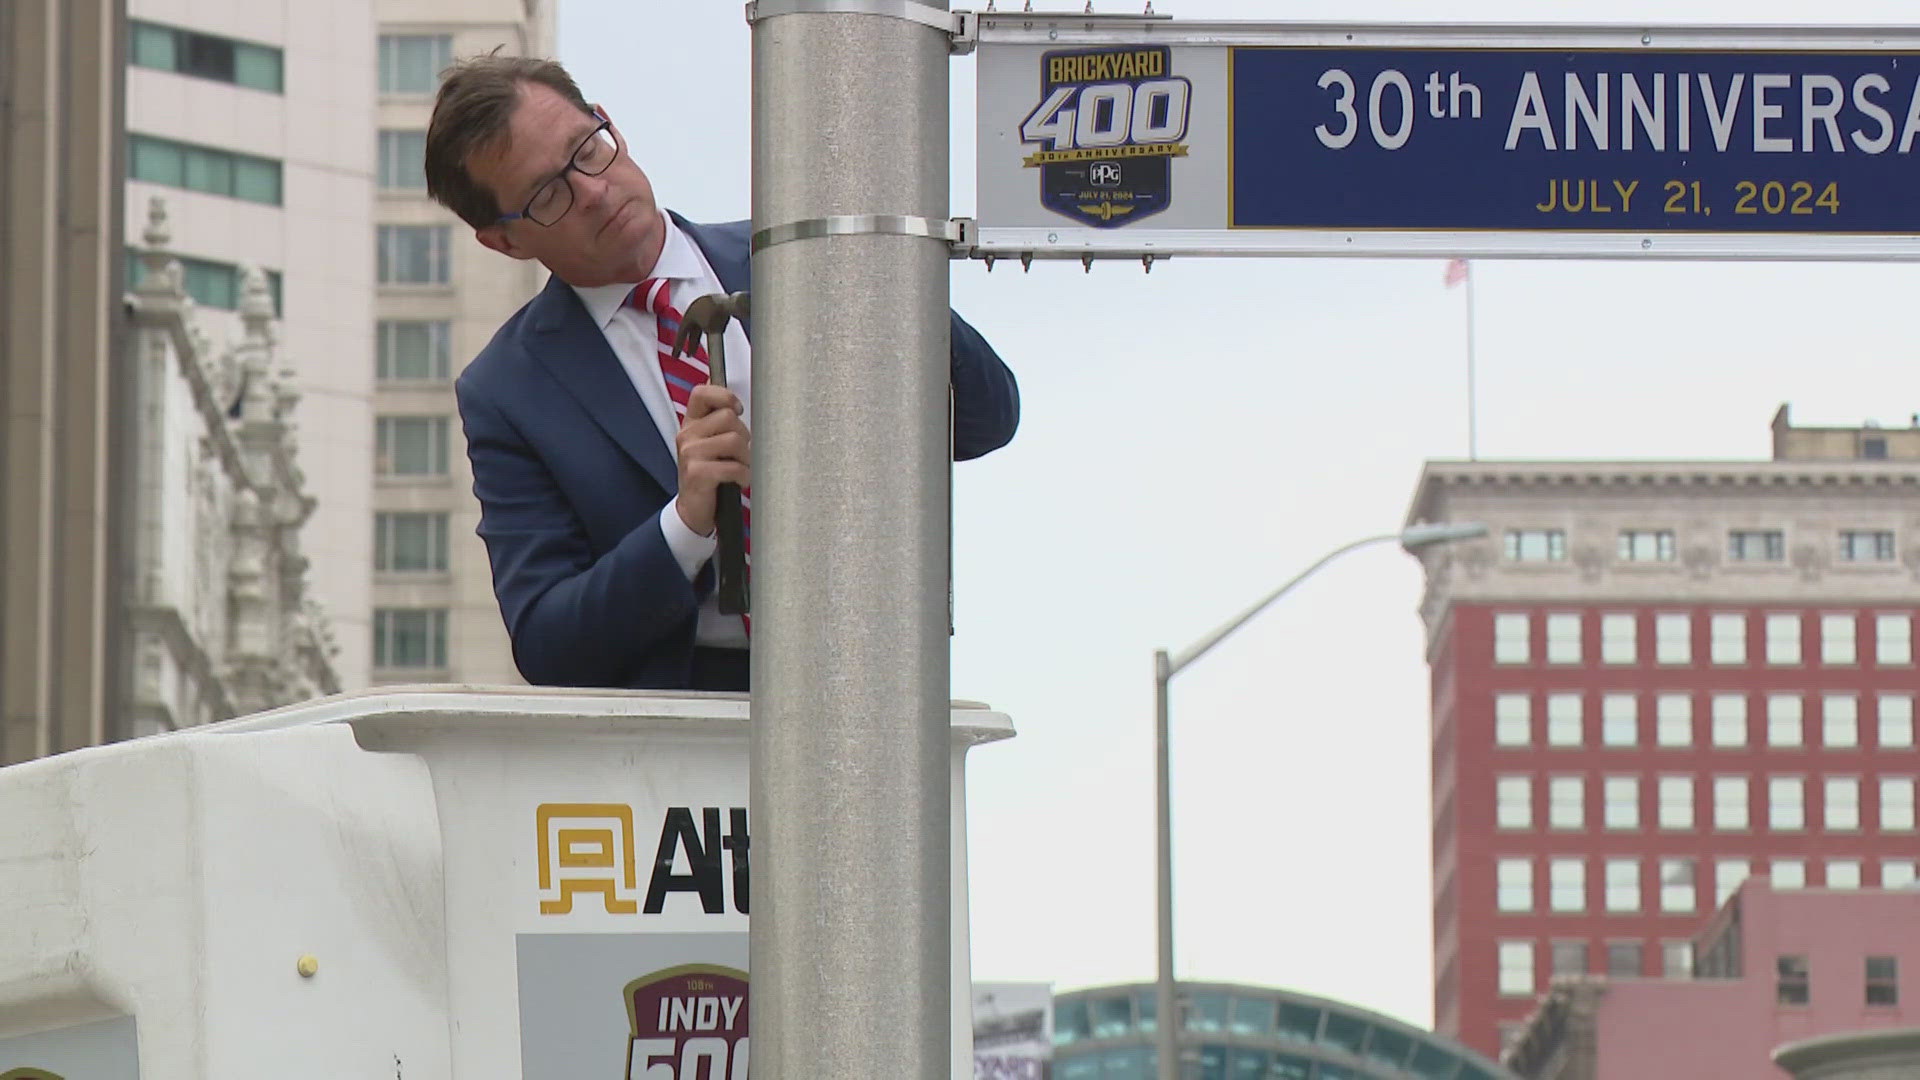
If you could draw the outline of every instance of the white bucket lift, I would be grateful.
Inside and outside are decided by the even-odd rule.
[[[0,1075],[88,1080],[387,1080],[742,1080],[747,1074],[747,701],[743,695],[442,687],[393,689],[336,697],[197,729],[59,755],[0,769]],[[967,748],[1013,734],[1007,716],[959,702],[952,708],[954,1077],[971,1077],[963,776]]]

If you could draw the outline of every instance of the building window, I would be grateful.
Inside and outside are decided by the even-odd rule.
[[[133,65],[218,81],[278,94],[283,92],[284,59],[282,49],[133,20],[130,24],[130,61]]]
[[[1768,718],[1767,727],[1769,747],[1799,747],[1803,745],[1802,700],[1800,694],[1770,694],[1767,699]]]
[[[1859,744],[1857,698],[1852,694],[1828,694],[1822,698],[1822,742],[1828,748],[1845,749],[1856,748]]]
[[[1912,748],[1914,744],[1914,727],[1913,723],[1914,699],[1911,694],[1881,694],[1878,699],[1878,742],[1881,748]]]
[[[1740,613],[1717,613],[1711,616],[1710,624],[1711,636],[1711,659],[1713,664],[1723,666],[1744,664],[1746,660],[1747,617]]]
[[[448,418],[435,416],[381,416],[376,419],[376,468],[379,475],[400,477],[411,476],[446,476],[448,471]]]
[[[1533,911],[1533,864],[1530,858],[1500,858],[1497,863],[1497,900],[1498,910],[1505,913],[1527,913]]]
[[[1502,664],[1524,664],[1530,660],[1530,616],[1524,613],[1503,613],[1495,615],[1495,662]]]
[[[1749,859],[1738,857],[1717,858],[1715,865],[1716,885],[1716,907],[1724,904],[1751,872],[1751,865]]]
[[[1876,662],[1881,665],[1907,665],[1912,663],[1912,617],[1907,614],[1883,614],[1875,615],[1876,653]]]
[[[238,309],[243,290],[243,271],[236,265],[175,255],[183,270],[185,291],[198,305],[231,311]],[[275,316],[282,314],[282,277],[278,271],[264,270]],[[145,263],[136,257],[126,259],[130,287],[137,289],[146,283],[148,275]]]
[[[1549,827],[1558,830],[1578,830],[1584,828],[1584,782],[1581,776],[1560,776],[1549,778]]]
[[[1769,827],[1775,831],[1796,831],[1805,828],[1804,795],[1804,783],[1801,777],[1769,777]]]
[[[1582,975],[1588,973],[1588,944],[1584,941],[1556,941],[1551,944],[1551,973],[1556,976],[1569,975]]]
[[[417,130],[389,130],[380,130],[378,137],[378,181],[380,189],[402,191],[424,191],[426,187],[424,171],[425,132]]]
[[[450,225],[378,225],[377,230],[377,280],[379,284],[447,284],[450,279]]]
[[[1504,996],[1527,996],[1533,994],[1535,984],[1534,961],[1534,944],[1530,941],[1500,941],[1498,945],[1499,974],[1498,979],[1499,993]]]
[[[1770,883],[1775,889],[1788,890],[1805,888],[1806,882],[1806,867],[1805,860],[1797,857],[1780,857],[1772,860],[1770,868]]]
[[[1511,561],[1564,561],[1566,556],[1565,532],[1558,529],[1527,529],[1523,530],[1508,530],[1505,534],[1505,557]]]
[[[1601,615],[1601,657],[1603,663],[1613,665],[1629,665],[1637,663],[1637,617],[1629,613],[1610,613]]]
[[[1732,562],[1779,562],[1784,560],[1784,541],[1783,532],[1779,530],[1737,530],[1730,533],[1729,557]]]
[[[1660,828],[1666,830],[1692,830],[1694,823],[1694,783],[1691,775],[1661,776],[1658,781],[1658,819]]]
[[[1889,530],[1844,530],[1839,533],[1840,560],[1844,562],[1888,562],[1894,559],[1894,534]]]
[[[1618,831],[1636,830],[1639,826],[1639,782],[1636,776],[1614,776],[1605,778],[1603,782],[1604,806],[1603,820],[1606,829]]]
[[[1586,907],[1585,888],[1585,859],[1576,857],[1550,859],[1550,909],[1557,913],[1583,913]]]
[[[1824,779],[1824,827],[1830,831],[1857,831],[1860,824],[1860,789],[1858,777],[1830,777]]]
[[[1640,887],[1640,864],[1638,859],[1628,858],[1610,858],[1605,861],[1605,909],[1611,913],[1629,913],[1638,912],[1641,906]]]
[[[1719,831],[1744,831],[1750,827],[1749,806],[1749,787],[1747,778],[1743,776],[1720,776],[1713,779],[1714,810],[1715,828]]]
[[[137,134],[128,136],[129,177],[182,189],[277,206],[282,204],[282,165],[279,161]]]
[[[1661,613],[1655,615],[1656,647],[1656,662],[1663,665],[1683,665],[1691,662],[1691,616],[1686,613]]]
[[[1619,535],[1618,551],[1620,560],[1636,562],[1671,562],[1674,558],[1674,533],[1670,530],[1623,530]]]
[[[374,666],[384,668],[444,668],[447,664],[447,610],[441,609],[379,608],[374,611]]]
[[[1860,443],[1860,458],[1864,460],[1887,460],[1887,439],[1883,436],[1862,436]]]
[[[1525,776],[1506,776],[1496,779],[1497,824],[1501,829],[1523,830],[1532,828],[1532,787],[1530,778]]]
[[[1692,942],[1681,940],[1662,941],[1662,975],[1668,979],[1691,979],[1693,972]]]
[[[1531,696],[1527,694],[1503,694],[1495,694],[1495,744],[1502,747],[1525,747],[1531,744]]]
[[[1692,745],[1692,697],[1686,694],[1661,694],[1656,698],[1657,742],[1660,747],[1683,748]]]
[[[1546,615],[1546,660],[1552,664],[1578,664],[1581,660],[1581,616],[1576,613],[1555,613]]]
[[[1712,699],[1712,743],[1717,748],[1739,748],[1747,745],[1748,737],[1747,702],[1744,695],[1734,694],[1715,694]]]
[[[1915,829],[1915,781],[1913,777],[1893,776],[1884,776],[1879,779],[1880,811],[1879,820],[1881,831],[1910,832]]]
[[[406,321],[384,320],[377,324],[377,378],[382,382],[447,381],[450,377],[450,323],[443,321]]]
[[[1785,955],[1777,957],[1777,1002],[1783,1005],[1807,1005],[1810,1000],[1810,982],[1807,958],[1803,955]]]
[[[379,91],[384,94],[428,95],[436,91],[440,72],[451,64],[452,43],[450,35],[402,35],[382,34],[378,40]]]
[[[1769,665],[1796,665],[1801,663],[1801,635],[1802,619],[1800,615],[1787,613],[1768,614],[1765,621],[1766,639],[1766,660]]]
[[[1644,973],[1644,948],[1641,942],[1609,942],[1606,946],[1607,967],[1606,974],[1611,977],[1641,977]]]
[[[1604,746],[1620,748],[1631,748],[1637,744],[1637,711],[1635,695],[1628,693],[1610,693],[1602,696],[1602,716],[1603,720],[1602,741]]]
[[[1667,913],[1692,913],[1697,905],[1695,878],[1696,860],[1689,858],[1664,858],[1660,860],[1661,888],[1661,911]]]
[[[1867,956],[1865,960],[1865,1003],[1869,1006],[1896,1006],[1899,1002],[1897,981],[1897,958],[1890,956]]]
[[[1886,889],[1907,888],[1920,881],[1920,861],[1912,858],[1883,858],[1881,862],[1881,887]]]
[[[1579,693],[1549,693],[1547,697],[1547,745],[1554,747],[1580,747],[1583,743],[1583,717],[1582,698]]]
[[[1862,865],[1859,859],[1851,858],[1829,859],[1826,864],[1826,888],[1838,890],[1856,890],[1860,888],[1862,880]]]
[[[375,571],[397,573],[442,572],[448,570],[448,515],[444,513],[383,512],[375,514]]]
[[[1747,698],[1741,694],[1714,694],[1713,699],[1713,744],[1719,748],[1729,749],[1747,746]]]
[[[1111,1038],[1123,1036],[1132,1028],[1132,1001],[1126,996],[1093,998],[1090,1011],[1091,1037],[1096,1038]]]
[[[1821,653],[1823,666],[1854,665],[1857,661],[1856,639],[1857,617],[1854,613],[1839,614],[1830,613],[1821,615]]]

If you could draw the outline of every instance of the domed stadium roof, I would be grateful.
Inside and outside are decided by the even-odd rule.
[[[1452,1040],[1376,1013],[1337,1001],[1271,988],[1235,984],[1182,982],[1179,993],[1189,1006],[1181,1044],[1186,1074],[1204,1080],[1519,1080],[1513,1073]],[[1053,1080],[1155,1080],[1155,991],[1151,982],[1077,990],[1055,996]]]

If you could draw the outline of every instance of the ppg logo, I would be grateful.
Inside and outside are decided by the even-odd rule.
[[[1117,187],[1122,181],[1122,167],[1116,162],[1100,162],[1092,165],[1089,170],[1089,182],[1095,187]]]

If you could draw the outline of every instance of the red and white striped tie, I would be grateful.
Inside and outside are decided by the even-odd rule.
[[[649,278],[640,283],[630,295],[628,302],[637,309],[655,315],[657,336],[657,355],[668,393],[680,423],[684,425],[691,393],[695,387],[710,381],[709,357],[701,337],[696,335],[690,342],[691,349],[677,357],[672,354],[682,320],[682,313],[672,305],[669,279]],[[741,493],[744,544],[749,572],[751,564],[751,513],[750,488],[743,487]],[[750,616],[743,616],[743,621],[750,635]]]

